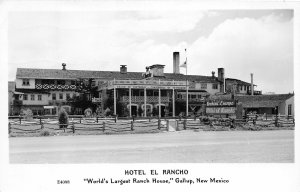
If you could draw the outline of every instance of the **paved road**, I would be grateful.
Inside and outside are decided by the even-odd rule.
[[[236,131],[216,132],[190,131],[170,132],[151,134],[104,135],[89,135],[40,137],[24,137],[10,138],[10,162],[13,163],[209,163],[213,162],[224,163],[237,163],[241,162],[250,163],[254,162],[261,163],[272,162],[276,163],[281,162],[294,162],[294,131],[290,130],[283,130],[279,131]]]

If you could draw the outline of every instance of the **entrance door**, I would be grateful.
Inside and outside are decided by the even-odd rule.
[[[164,117],[165,117],[165,106],[161,106],[161,116]]]
[[[132,116],[137,116],[137,106],[131,106],[131,110]]]

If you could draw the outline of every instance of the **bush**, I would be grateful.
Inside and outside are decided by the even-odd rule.
[[[92,113],[93,115],[92,110],[91,108],[86,108],[88,109],[85,109],[84,113],[86,117],[92,117]]]
[[[61,128],[67,128],[69,121],[68,119],[68,115],[66,111],[62,108],[61,108],[58,114],[58,120],[60,125],[58,126]]]
[[[42,130],[44,131],[40,132],[40,136],[50,136],[50,132],[47,130]]]
[[[21,115],[25,117],[23,118],[27,120],[32,120],[33,118],[33,114],[31,110],[29,109],[22,109],[21,111]]]

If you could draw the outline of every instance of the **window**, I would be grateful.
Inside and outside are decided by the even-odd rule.
[[[52,100],[56,100],[56,93],[53,93],[52,96]]]
[[[207,83],[201,83],[201,89],[207,89]]]
[[[59,99],[62,100],[63,98],[63,93],[59,93]]]
[[[292,115],[292,104],[289,104],[288,107],[288,114],[289,116]]]
[[[23,95],[23,100],[28,100],[28,95],[26,94]]]
[[[23,84],[21,85],[25,86],[29,86],[30,85],[29,80],[30,79],[23,79]]]
[[[244,91],[246,91],[246,85],[244,85]]]
[[[213,84],[212,87],[214,89],[218,89],[218,84]]]
[[[70,99],[70,93],[66,93],[66,98],[67,100]]]
[[[192,99],[196,99],[196,95],[194,94],[192,94],[191,97]]]
[[[35,100],[35,95],[32,94],[31,96],[31,100]]]
[[[42,95],[38,95],[38,100],[41,101],[42,99]]]

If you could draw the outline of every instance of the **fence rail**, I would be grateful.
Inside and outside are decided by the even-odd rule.
[[[278,128],[289,128],[294,129],[295,123],[295,119],[291,117],[281,116],[275,116],[267,118],[256,115],[250,115],[243,119],[225,118],[219,118],[203,116],[188,119],[180,118],[166,118],[162,119],[148,118],[124,118],[120,119],[114,118],[102,118],[98,117],[94,118],[84,118],[81,116],[74,116],[69,119],[69,124],[61,125],[57,119],[50,118],[35,118],[30,120],[26,120],[22,118],[17,118],[13,117],[9,118],[8,129],[9,127],[9,133],[40,133],[44,130],[49,130],[65,132],[79,133],[93,133],[97,134],[110,133],[129,133],[127,132],[137,133],[154,132],[169,131],[169,121],[175,121],[176,126],[174,130],[216,130],[214,131],[223,130],[237,129],[254,130],[258,130]]]

